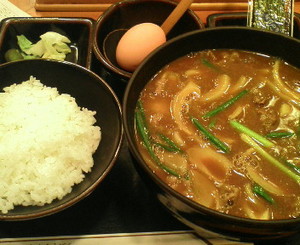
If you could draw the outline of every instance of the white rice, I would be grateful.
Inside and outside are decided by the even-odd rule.
[[[6,213],[17,205],[36,205],[41,206],[52,202],[55,198],[60,199],[72,191],[72,186],[81,182],[84,178],[84,174],[90,171],[94,163],[92,156],[99,144],[101,139],[100,127],[92,125],[97,121],[94,117],[96,112],[83,108],[78,107],[74,98],[67,94],[59,94],[57,89],[44,86],[40,81],[30,76],[30,79],[18,85],[14,84],[9,87],[4,88],[4,93],[0,93],[0,212]]]

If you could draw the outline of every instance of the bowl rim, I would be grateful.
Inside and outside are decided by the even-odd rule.
[[[53,207],[49,209],[42,210],[38,210],[32,213],[24,214],[15,214],[10,215],[8,210],[7,214],[0,213],[0,221],[17,221],[30,220],[40,218],[54,214],[66,209],[72,206],[85,198],[93,192],[106,177],[108,175],[118,159],[120,153],[124,138],[124,129],[122,121],[122,111],[121,104],[117,96],[113,90],[104,79],[99,76],[94,72],[85,67],[72,62],[66,61],[61,61],[42,58],[37,59],[25,60],[18,60],[1,64],[0,65],[0,69],[4,69],[8,66],[12,66],[17,63],[33,63],[37,62],[50,63],[55,63],[62,66],[68,66],[73,67],[77,70],[92,77],[96,82],[101,84],[104,90],[108,92],[113,100],[117,109],[117,116],[119,124],[119,129],[116,135],[118,138],[118,144],[117,144],[112,157],[109,163],[105,169],[101,174],[94,182],[78,195],[71,199],[63,202],[58,205]],[[63,200],[67,193],[61,200],[55,199],[50,203]],[[48,204],[46,204],[40,207],[45,208]],[[29,206],[32,207],[38,207],[40,206]],[[76,186],[72,186],[72,190]],[[84,178],[82,182],[86,179]]]
[[[212,217],[213,218],[217,218],[233,224],[243,224],[250,227],[262,227],[267,226],[273,228],[284,225],[296,223],[300,223],[300,216],[296,218],[292,219],[268,220],[262,220],[246,218],[226,214],[209,208],[197,203],[193,200],[189,199],[173,189],[160,179],[150,168],[146,163],[137,149],[134,137],[130,135],[130,129],[132,125],[127,124],[128,112],[127,104],[129,99],[130,101],[129,95],[136,76],[140,73],[144,66],[159,52],[169,46],[181,40],[204,32],[216,32],[220,30],[235,30],[248,31],[260,33],[265,33],[269,35],[280,36],[287,39],[300,44],[300,40],[280,33],[248,27],[229,26],[213,27],[210,28],[197,30],[182,34],[166,42],[149,55],[134,72],[128,83],[124,94],[122,106],[123,112],[123,116],[124,132],[128,142],[129,149],[137,160],[137,164],[142,167],[142,168],[156,185],[161,189],[163,189],[166,193],[176,197],[183,203]],[[155,71],[157,72],[162,68],[161,67]]]
[[[111,62],[107,61],[106,58],[99,48],[97,40],[98,40],[97,35],[97,34],[101,28],[106,17],[113,13],[116,9],[121,7],[123,5],[128,5],[137,3],[140,4],[144,2],[159,2],[175,6],[179,3],[173,0],[122,0],[124,1],[117,2],[108,7],[97,20],[95,24],[93,43],[93,51],[97,59],[110,71],[112,71],[119,76],[124,77],[122,78],[128,79],[132,76],[133,72],[130,72],[113,65]],[[202,21],[201,20],[192,9],[188,9],[187,11],[198,25],[199,29],[203,29],[204,25]]]

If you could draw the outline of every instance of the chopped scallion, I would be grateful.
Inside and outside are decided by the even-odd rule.
[[[245,126],[238,122],[234,120],[230,120],[229,122],[231,126],[240,132],[245,134],[253,138],[257,141],[262,145],[266,147],[270,147],[274,146],[274,143],[270,141],[261,135],[257,133]]]
[[[294,133],[290,132],[273,132],[269,133],[265,136],[268,138],[288,138],[294,136]]]
[[[141,102],[138,102],[137,111],[136,109],[135,115],[135,119],[138,133],[140,136],[144,145],[148,152],[151,158],[155,161],[158,166],[168,173],[177,177],[180,177],[180,175],[176,172],[168,167],[162,163],[156,155],[152,148],[152,143],[150,139],[149,132],[146,126],[144,111],[142,106]]]
[[[270,203],[273,204],[275,203],[274,199],[268,194],[266,190],[263,189],[260,185],[256,184],[255,184],[252,189],[253,192],[261,197]]]
[[[293,169],[299,174],[300,174],[300,167],[296,166],[295,164],[291,163],[287,160],[284,160],[284,163],[289,167]]]
[[[168,145],[170,149],[173,149],[170,151],[177,152],[182,152],[181,148],[174,142],[169,138],[166,136],[162,134],[159,134],[160,138]]]
[[[216,108],[214,110],[210,111],[203,116],[203,118],[209,118],[214,116],[223,111],[229,107],[242,97],[249,92],[246,90],[244,90],[229,100],[222,104]]]
[[[230,150],[228,146],[216,137],[205,128],[196,118],[192,117],[191,120],[192,122],[201,133],[213,144],[219,149],[226,153],[228,153]]]
[[[221,70],[220,67],[219,67],[215,65],[205,58],[202,58],[201,60],[202,64],[208,67],[209,68],[219,72]]]
[[[284,173],[293,179],[299,184],[300,184],[300,176],[295,173],[288,168],[282,163],[276,159],[268,153],[248,135],[242,133],[241,135],[241,139],[246,143],[253,148],[263,157],[272,164],[278,168]]]

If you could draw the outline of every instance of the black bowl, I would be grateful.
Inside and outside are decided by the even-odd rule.
[[[5,63],[6,61],[4,55],[7,50],[13,48],[18,48],[16,35],[25,35],[28,39],[34,43],[40,40],[40,36],[46,32],[53,31],[68,37],[71,41],[70,46],[72,52],[66,55],[66,60],[80,65],[90,69],[91,62],[94,21],[87,18],[69,18],[35,17],[11,17],[5,19],[1,22],[0,49],[0,63]]]
[[[109,72],[121,78],[126,81],[131,77],[132,73],[124,70],[117,65],[115,54],[116,48],[119,41],[123,34],[130,28],[135,25],[146,22],[150,22],[159,25],[161,25],[178,3],[174,1],[166,0],[124,0],[126,1],[121,1],[114,4],[103,13],[96,22],[93,49],[96,57],[104,66]],[[187,32],[204,28],[204,25],[194,12],[190,9],[188,9],[168,34],[167,36],[167,40]],[[119,29],[121,31],[114,32]]]
[[[126,89],[123,102],[123,121],[125,130],[125,134],[128,140],[130,149],[136,161],[137,168],[153,189],[159,200],[174,216],[187,225],[199,232],[204,232],[210,235],[218,235],[233,239],[253,240],[266,239],[289,236],[300,232],[300,218],[288,220],[270,221],[261,221],[235,217],[217,212],[207,208],[192,201],[173,190],[159,179],[146,164],[138,150],[134,135],[134,113],[139,94],[149,80],[163,67],[172,61],[191,52],[209,49],[235,49],[246,50],[273,56],[280,57],[292,65],[300,68],[300,41],[280,34],[243,27],[221,27],[204,30],[194,31],[180,36],[169,41],[149,56],[139,67],[134,73],[129,82]]]
[[[50,204],[43,206],[18,206],[11,210],[6,214],[0,214],[0,220],[21,220],[37,218],[55,213],[64,209],[74,204],[90,194],[107,175],[113,166],[118,156],[123,138],[123,130],[121,118],[121,106],[115,94],[105,81],[89,70],[81,66],[68,62],[63,62],[40,59],[34,60],[25,60],[7,63],[0,65],[0,87],[1,89],[14,83],[18,83],[28,80],[31,75],[35,77],[47,86],[56,87],[60,93],[66,93],[75,98],[78,105],[95,111],[96,124],[101,127],[102,137],[101,141],[96,151],[93,156],[94,164],[92,171],[87,174],[82,182],[74,186],[72,192],[68,194],[60,200],[55,200]]]

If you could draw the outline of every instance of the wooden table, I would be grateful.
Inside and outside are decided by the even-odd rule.
[[[36,11],[35,6],[36,0],[8,0],[11,2],[21,9],[26,12],[32,16],[37,17],[86,17],[91,18],[96,20],[103,12],[103,9],[102,9],[98,11],[88,11],[80,12],[82,11],[75,12],[67,11],[61,12],[63,11]],[[246,11],[245,6],[241,6],[240,10],[239,8],[229,10],[226,6],[222,5],[221,4],[220,9],[221,10],[216,10],[216,8],[212,9],[207,8],[206,7],[204,11],[198,10],[200,9],[195,10],[196,13],[203,22],[204,23],[206,23],[206,17],[211,14],[214,13],[221,13],[225,11],[232,11],[230,12],[239,11]],[[296,1],[298,2],[295,2],[295,12],[300,13],[300,2]]]
[[[40,11],[36,11],[35,6],[35,0],[8,0],[11,2],[21,9],[29,14],[34,17],[86,17],[91,18],[96,20],[102,13],[103,12],[90,12],[92,11],[84,12],[56,12],[50,11],[52,12]]]

